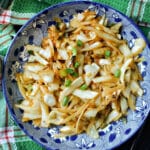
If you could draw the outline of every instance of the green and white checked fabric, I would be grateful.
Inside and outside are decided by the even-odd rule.
[[[148,21],[148,20],[150,16],[149,12],[146,12],[146,9],[149,8],[150,8],[150,1],[148,0],[130,0],[128,4],[126,15],[130,17],[136,21],[140,22],[149,22],[150,20]],[[148,23],[149,24],[150,26],[150,23]]]
[[[22,25],[33,16],[38,12],[45,8],[57,3],[69,1],[67,0],[11,0],[9,1],[12,1],[11,5],[9,6],[9,10],[6,10],[7,6],[11,3],[8,2],[9,0],[5,0],[0,0],[0,6],[4,8],[1,15],[0,16],[0,55],[6,56],[5,55],[12,40],[15,34],[14,24],[17,25]],[[6,106],[6,103],[3,96],[2,92],[0,92],[0,107],[1,105],[0,112],[0,150],[29,150],[27,149],[36,150],[42,150],[45,148],[43,148],[28,138],[15,123],[11,117]],[[108,5],[120,11],[128,16],[134,20],[149,40],[150,42],[150,0],[94,0],[92,1],[100,2],[104,4]]]
[[[17,126],[11,117],[6,106],[6,103],[3,96],[2,92],[0,92],[0,107],[1,105],[0,114],[0,146],[0,150],[26,150],[30,149],[35,150],[40,150],[44,149],[42,148],[31,140],[31,139],[26,136],[24,132]]]
[[[145,1],[144,3],[141,1],[137,1],[137,2],[134,0],[130,0],[127,8],[127,13],[126,14],[136,20],[137,20],[138,17],[140,21],[142,20],[144,12],[145,7],[144,7],[146,3]]]
[[[15,33],[13,25],[0,25],[0,55],[4,56],[5,55],[9,45],[10,45],[11,42],[13,37],[14,37]]]

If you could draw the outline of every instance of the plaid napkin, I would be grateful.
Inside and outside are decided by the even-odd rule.
[[[0,51],[0,55],[6,56],[5,55],[10,44],[15,34],[15,30],[14,25],[22,25],[25,23],[33,16],[38,12],[45,8],[50,6],[50,5],[62,2],[69,1],[67,0],[0,0]],[[6,105],[2,92],[0,92],[0,107],[1,105],[0,112],[0,150],[26,150],[30,149],[35,150],[41,150],[45,148],[43,148],[28,138],[15,123],[11,117],[6,106]],[[148,38],[150,42],[150,0],[112,0],[114,1],[108,0],[92,0],[95,1],[100,2],[108,5],[119,10],[134,20]]]

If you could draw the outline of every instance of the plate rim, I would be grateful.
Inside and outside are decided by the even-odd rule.
[[[35,142],[40,145],[44,148],[48,148],[49,150],[53,149],[51,147],[47,147],[47,146],[41,143],[36,139],[24,128],[19,124],[17,117],[13,114],[11,105],[10,105],[9,101],[10,101],[8,97],[7,96],[6,91],[5,78],[4,76],[5,68],[4,66],[6,65],[9,54],[14,42],[15,42],[20,32],[24,29],[40,15],[47,11],[53,11],[53,9],[56,9],[60,7],[69,5],[74,4],[80,3],[83,4],[85,3],[91,5],[89,4],[97,5],[101,5],[105,7],[103,8],[108,8],[115,11],[120,14],[130,22],[141,35],[143,39],[144,39],[146,43],[146,46],[149,50],[149,44],[148,40],[143,33],[136,23],[130,18],[120,11],[110,6],[100,2],[89,1],[83,0],[75,0],[77,1],[62,2],[52,5],[44,9],[37,13],[32,17],[23,25],[22,26],[17,32],[11,43],[5,56],[3,61],[2,80],[2,91],[11,116],[13,117],[13,119],[15,122],[26,135]],[[120,146],[124,143],[131,139],[139,130],[144,124],[145,121],[149,115],[150,109],[149,109],[147,114],[142,123],[138,126],[134,132],[124,140],[112,147],[112,148],[116,148]]]

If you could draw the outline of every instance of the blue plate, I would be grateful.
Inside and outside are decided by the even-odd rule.
[[[30,123],[24,123],[21,121],[22,115],[22,111],[14,107],[18,100],[23,99],[19,91],[16,82],[12,79],[17,67],[17,69],[22,69],[20,64],[22,64],[25,60],[21,59],[20,55],[26,55],[23,53],[24,49],[24,45],[31,44],[40,45],[43,37],[46,36],[48,26],[55,24],[53,18],[59,17],[67,23],[72,18],[73,14],[80,12],[87,9],[95,10],[99,15],[103,15],[105,13],[110,22],[116,23],[118,22],[122,22],[123,26],[121,33],[123,38],[127,40],[130,47],[132,47],[134,43],[134,39],[138,38],[142,38],[146,40],[145,38],[138,28],[131,20],[121,13],[114,9],[108,6],[99,3],[87,1],[75,1],[71,2],[63,3],[50,7],[39,13],[34,17],[27,22],[19,31],[13,41],[6,56],[4,61],[3,84],[3,89],[6,100],[11,114],[16,122],[25,133],[32,139],[43,146],[49,149],[72,150],[85,149],[104,150],[113,148],[120,145],[131,137],[141,126],[148,115],[150,108],[150,70],[150,54],[148,45],[140,56],[144,56],[145,59],[146,60],[139,64],[140,71],[142,75],[144,80],[140,83],[144,91],[144,95],[137,98],[136,106],[136,110],[134,111],[129,110],[126,123],[122,120],[114,122],[109,125],[104,129],[99,131],[100,138],[95,140],[91,138],[85,134],[70,136],[63,138],[54,138],[54,135],[60,131],[57,127],[51,128],[36,128]]]

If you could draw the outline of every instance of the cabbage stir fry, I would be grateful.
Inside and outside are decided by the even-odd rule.
[[[23,101],[19,104],[16,104],[17,107],[23,110],[22,122],[26,122],[32,120],[33,126],[48,127],[55,125],[61,126],[60,130],[60,134],[55,136],[66,136],[85,132],[90,136],[94,138],[99,138],[98,130],[104,127],[113,121],[115,121],[122,117],[127,115],[127,110],[130,109],[135,110],[136,96],[142,96],[143,92],[138,82],[143,79],[142,78],[136,64],[142,60],[138,55],[142,52],[146,45],[143,39],[139,38],[135,40],[133,48],[129,48],[127,41],[122,39],[120,32],[121,22],[112,25],[108,25],[108,20],[105,16],[97,16],[95,12],[86,10],[84,12],[75,14],[68,25],[56,17],[57,24],[49,27],[47,37],[43,38],[42,42],[40,47],[35,45],[26,45],[25,50],[29,55],[28,61],[23,65],[24,71],[21,73],[16,73],[16,80],[20,91],[23,97]]]

